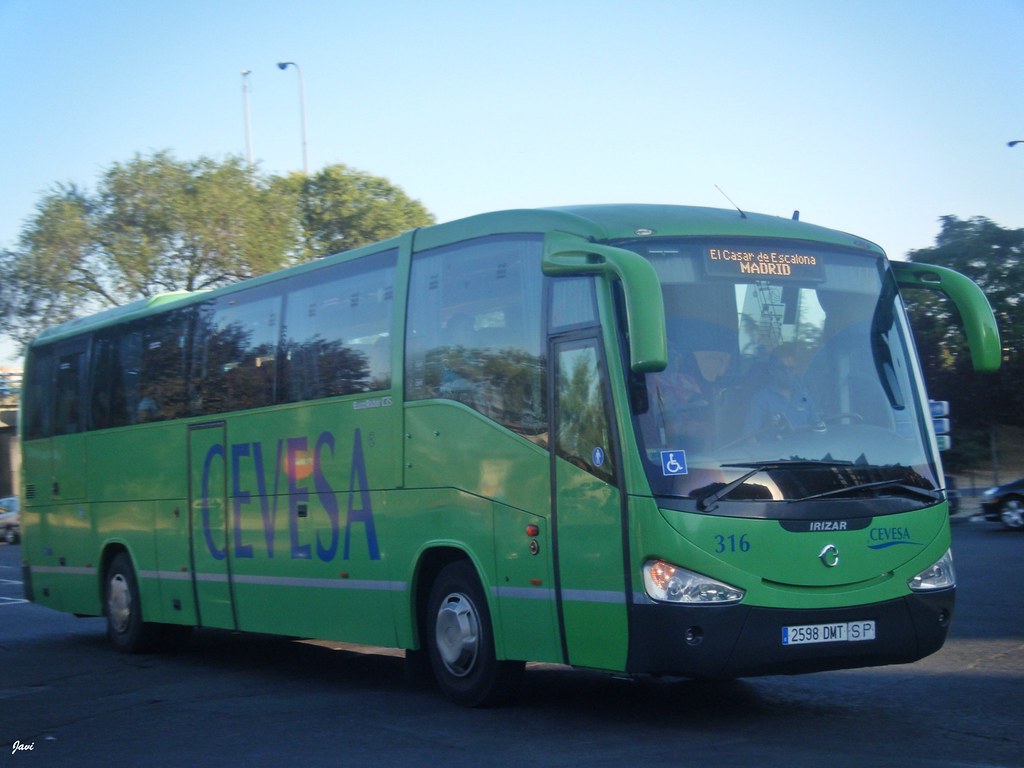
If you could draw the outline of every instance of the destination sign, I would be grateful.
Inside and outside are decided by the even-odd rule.
[[[824,279],[822,256],[795,249],[708,247],[703,250],[708,274],[720,276],[777,277],[819,280]]]

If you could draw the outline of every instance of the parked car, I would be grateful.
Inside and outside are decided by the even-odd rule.
[[[986,490],[983,495],[981,507],[985,519],[1002,523],[1006,527],[1013,530],[1024,530],[1024,477],[1005,484]]]
[[[10,544],[17,544],[20,540],[20,507],[18,498],[13,496],[0,499],[0,541]]]

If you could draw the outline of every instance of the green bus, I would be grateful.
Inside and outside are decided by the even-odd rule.
[[[496,212],[408,232],[393,239],[209,292],[157,296],[45,330],[28,348],[22,408],[24,581],[27,598],[58,610],[106,618],[107,634],[119,651],[134,652],[181,639],[197,626],[405,648],[409,665],[432,672],[445,696],[469,706],[496,703],[513,691],[527,660],[628,674],[717,678],[805,672],[916,661],[942,647],[953,614],[955,583],[944,481],[923,382],[900,293],[901,286],[940,290],[956,301],[978,370],[995,370],[1002,354],[992,311],[976,284],[948,269],[888,261],[880,248],[858,237],[784,218],[689,206],[611,205]]]

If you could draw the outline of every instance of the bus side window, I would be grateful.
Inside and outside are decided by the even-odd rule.
[[[118,417],[124,413],[124,393],[119,374],[119,360],[117,344],[117,334],[108,331],[97,335],[94,339],[92,352],[91,397],[90,429],[102,429],[122,424]]]
[[[275,402],[276,372],[281,296],[265,291],[246,291],[223,296],[212,306],[208,304],[203,307],[196,346],[198,376],[197,395],[193,400],[194,410],[204,415],[260,407]]]
[[[53,435],[52,383],[53,375],[53,346],[32,349],[28,357],[22,400],[24,426],[24,440],[42,439]]]
[[[282,401],[291,402],[388,389],[391,385],[391,335],[390,330],[397,250],[389,250],[357,261],[344,263],[313,274],[289,292],[286,306]]]
[[[576,326],[590,325],[597,322],[597,309],[593,277],[563,277],[551,279],[550,323],[552,330],[563,330]]]
[[[542,241],[539,235],[503,235],[475,239],[414,254],[411,274],[406,349],[406,397],[411,400],[438,398],[458,401],[538,444],[543,444],[546,427],[545,358],[542,349],[542,276],[540,265]]]
[[[74,434],[84,429],[83,392],[85,381],[85,340],[66,350],[58,350],[55,375],[55,434],[62,435]]]
[[[575,465],[611,483],[615,482],[616,472],[609,417],[609,407],[602,384],[600,359],[596,343],[590,339],[579,342],[562,344],[558,351],[556,365],[557,393],[555,446],[557,455]]]
[[[173,312],[169,315],[150,319],[142,324],[138,348],[139,361],[135,368],[135,383],[133,420],[137,422],[156,421],[187,416],[186,367],[186,349],[187,315],[183,312]]]

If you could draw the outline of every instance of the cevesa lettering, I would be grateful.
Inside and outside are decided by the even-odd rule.
[[[265,451],[263,443],[234,443],[226,450],[224,445],[216,444],[210,447],[204,460],[202,480],[201,520],[205,542],[212,557],[223,561],[228,550],[217,546],[210,518],[210,474],[214,462],[230,456],[231,491],[232,555],[238,559],[257,557],[255,543],[243,540],[243,516],[251,513],[254,501],[258,504],[263,537],[262,552],[270,559],[275,558],[279,491],[286,486],[288,502],[288,554],[293,559],[313,559],[314,542],[302,540],[299,519],[314,513],[310,508],[313,499],[327,520],[326,531],[320,530],[315,539],[315,556],[325,562],[335,560],[341,537],[340,507],[336,490],[324,468],[325,459],[334,460],[336,453],[336,440],[333,433],[325,431],[319,435],[310,451],[308,438],[304,436],[279,438],[272,452]],[[353,525],[362,524],[370,559],[379,561],[380,557],[360,429],[355,429],[353,438],[349,476],[343,559],[350,558]],[[255,488],[243,486],[243,477],[255,477]],[[270,454],[277,457],[270,470],[265,459]]]
[[[870,539],[874,542],[909,541],[911,537],[909,529],[905,527],[894,526],[896,527],[876,527],[871,529],[869,533]]]

